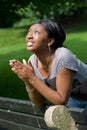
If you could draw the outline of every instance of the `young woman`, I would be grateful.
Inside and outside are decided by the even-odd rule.
[[[87,65],[86,65],[79,60],[71,51],[64,47],[63,46],[63,41],[64,43],[66,37],[64,31],[62,27],[57,21],[50,19],[43,19],[41,20],[36,22],[31,25],[28,31],[26,38],[26,42],[27,50],[33,52],[33,55],[29,58],[28,63],[27,63],[24,59],[22,64],[20,61],[14,59],[9,61],[12,68],[12,71],[17,74],[20,79],[22,79],[26,86],[26,89],[28,93],[29,97],[31,101],[39,106],[41,106],[45,105],[45,99],[46,99],[52,103],[52,104],[73,106],[75,107],[86,108],[87,106]]]

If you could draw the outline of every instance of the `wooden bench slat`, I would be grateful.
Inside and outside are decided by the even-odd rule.
[[[71,115],[77,124],[80,124],[87,125],[87,110],[83,110],[85,109],[71,107],[70,109],[69,107],[69,110],[71,114]]]
[[[39,128],[35,128],[35,127],[21,124],[10,121],[6,120],[0,119],[0,130],[47,130],[45,129]]]
[[[0,108],[10,110],[24,113],[35,114],[39,116],[43,116],[43,112],[42,111],[37,108],[39,107],[36,107],[33,103],[32,105],[31,101],[24,100],[18,99],[14,99],[2,97],[0,97]]]
[[[0,127],[0,130],[9,130],[9,129],[2,127],[4,128]]]
[[[14,122],[23,124],[33,126],[39,128],[41,125],[42,128],[46,128],[47,126],[45,123],[44,119],[43,118],[43,117],[36,116],[22,113],[12,111],[6,110],[4,110],[0,109],[0,119],[2,119],[12,121]]]
[[[80,125],[79,123],[78,128],[78,130],[87,130],[87,125]]]
[[[19,99],[15,99],[3,97],[0,97],[0,130],[49,130],[52,128],[48,128],[44,120],[44,113],[49,106],[43,108],[39,108],[35,105],[30,102],[32,101],[28,101]],[[67,109],[70,111],[71,115],[77,124],[79,125],[78,130],[87,130],[87,110],[76,108],[71,107]]]

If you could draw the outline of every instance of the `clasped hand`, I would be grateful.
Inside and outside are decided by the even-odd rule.
[[[15,60],[10,60],[10,63],[9,63],[12,68],[12,71],[17,74],[18,77],[25,82],[29,82],[29,80],[33,77],[31,76],[35,76],[34,70],[30,62],[27,63],[26,60],[23,59],[23,63],[19,61],[14,59]]]

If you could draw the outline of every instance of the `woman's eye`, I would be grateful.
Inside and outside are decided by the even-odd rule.
[[[39,34],[39,32],[37,31],[33,32],[36,34]]]

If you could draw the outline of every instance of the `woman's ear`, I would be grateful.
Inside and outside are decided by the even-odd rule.
[[[50,47],[55,41],[55,39],[54,38],[50,38],[48,43],[48,47]]]

